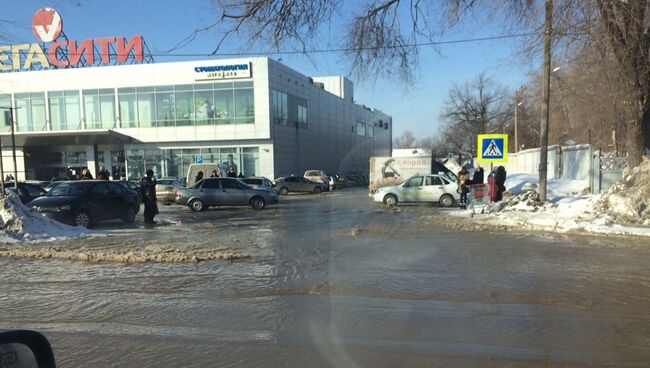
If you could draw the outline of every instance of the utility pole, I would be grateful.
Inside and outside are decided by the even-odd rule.
[[[540,146],[539,181],[539,198],[541,202],[546,202],[547,198],[547,185],[548,139],[549,113],[549,106],[551,63],[552,24],[553,0],[545,0],[545,15],[544,38],[543,75],[543,97],[541,113]]]
[[[518,107],[523,104],[523,102],[519,102],[515,104],[514,123],[514,131],[515,149],[515,153],[517,153],[519,149],[518,138]]]

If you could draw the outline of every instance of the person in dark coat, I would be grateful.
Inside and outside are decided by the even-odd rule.
[[[472,184],[483,184],[484,182],[484,172],[483,168],[479,166],[479,167],[475,169],[472,180]]]
[[[227,173],[227,177],[237,178],[237,174],[235,170],[231,167],[228,171]]]
[[[101,168],[97,176],[97,180],[109,180],[109,176],[107,171],[103,168]]]
[[[497,189],[497,201],[498,201],[502,200],[503,196],[503,194],[506,190],[505,183],[507,175],[507,173],[504,167],[503,166],[499,166],[496,171],[495,178],[495,182]]]
[[[198,182],[203,179],[204,174],[203,171],[199,171],[195,177],[195,183]]]
[[[219,176],[219,175],[216,169],[214,170],[213,170],[210,176],[212,178],[218,178]]]
[[[146,171],[146,176],[142,179],[141,184],[142,201],[143,201],[145,209],[144,210],[144,220],[145,224],[150,225],[155,224],[154,218],[158,212],[156,193],[156,189],[155,189],[157,182],[154,176],[154,171],[150,169]]]
[[[87,168],[84,168],[82,171],[82,173],[79,179],[82,180],[92,180],[93,178],[92,174],[90,172]]]
[[[496,202],[498,197],[498,188],[497,188],[495,176],[496,176],[496,170],[492,170],[492,172],[488,175],[487,180],[488,190],[488,194],[490,202]]]
[[[469,188],[468,185],[470,181],[469,178],[469,173],[464,166],[458,173],[457,178],[457,192],[460,193],[460,203],[461,209],[466,209],[467,201],[467,196],[469,192]]]

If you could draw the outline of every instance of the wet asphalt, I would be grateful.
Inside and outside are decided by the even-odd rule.
[[[197,214],[184,207],[162,206],[156,228],[145,228],[140,214],[135,225],[104,224],[99,228],[130,239],[155,239],[180,243],[206,239],[220,245],[238,236],[253,240],[245,250],[251,258],[234,262],[214,261],[191,264],[131,264],[0,258],[0,327],[39,329],[51,340],[59,367],[308,367],[584,367],[646,367],[650,361],[650,247],[642,241],[561,235],[459,232],[420,221],[420,216],[448,212],[435,206],[417,205],[388,209],[371,201],[364,190],[350,189],[316,196],[298,195],[282,198],[280,204],[259,212],[246,208],[214,208]]]

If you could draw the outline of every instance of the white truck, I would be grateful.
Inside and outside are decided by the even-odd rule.
[[[382,187],[400,184],[413,175],[437,174],[445,176],[452,182],[456,182],[456,175],[439,162],[434,157],[425,157],[420,156],[416,157],[370,157],[369,187],[370,193],[375,193],[378,189]]]

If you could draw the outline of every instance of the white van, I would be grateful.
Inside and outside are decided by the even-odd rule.
[[[203,178],[209,178],[214,170],[217,170],[217,174],[221,177],[226,177],[227,175],[228,167],[223,164],[191,164],[188,168],[186,180],[187,184],[185,186],[190,187],[195,184],[196,180],[195,180],[198,173],[201,172],[203,173]]]

